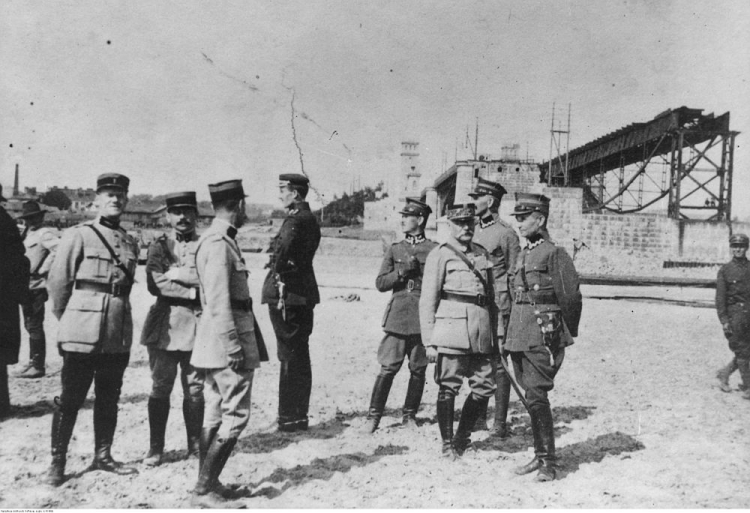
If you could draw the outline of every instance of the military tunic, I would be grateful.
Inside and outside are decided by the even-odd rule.
[[[55,230],[42,226],[37,226],[28,228],[23,241],[30,264],[29,298],[22,304],[25,326],[30,338],[30,363],[43,369],[46,355],[46,339],[44,331],[45,303],[48,298],[46,286],[46,280],[53,261],[59,242],[59,238]]]
[[[735,353],[737,358],[744,359],[750,359],[750,262],[747,258],[739,259],[735,258],[721,267],[717,275],[716,290],[716,306],[719,319],[722,325],[729,323],[733,333],[728,337],[729,347]]]

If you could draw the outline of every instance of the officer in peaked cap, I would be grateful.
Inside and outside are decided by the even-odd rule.
[[[182,408],[188,443],[188,455],[198,456],[204,409],[203,388],[203,377],[190,362],[198,323],[202,311],[195,259],[198,237],[196,233],[197,209],[196,193],[191,191],[168,193],[165,198],[166,208],[166,220],[172,228],[171,233],[161,235],[149,245],[146,266],[146,275],[149,292],[157,298],[147,315],[141,335],[141,344],[147,346],[152,380],[152,387],[147,406],[150,431],[150,446],[143,463],[152,466],[159,465],[162,461],[165,442],[165,434],[170,408],[170,398],[179,366],[183,393]]]
[[[716,308],[724,333],[735,356],[726,367],[719,370],[717,374],[721,390],[730,393],[729,376],[738,368],[742,379],[743,398],[750,399],[750,264],[746,256],[750,240],[746,234],[734,234],[729,239],[730,251],[733,257],[731,261],[721,267],[718,273],[716,291]]]
[[[58,486],[63,482],[67,448],[79,410],[93,380],[96,394],[94,409],[95,455],[91,468],[121,474],[137,473],[135,469],[116,462],[110,455],[117,423],[118,403],[124,373],[129,360],[133,326],[129,296],[133,284],[138,252],[137,242],[120,226],[120,219],[127,205],[129,178],[119,174],[103,174],[98,177],[95,203],[98,213],[96,218],[66,230],[63,235],[48,278],[48,290],[53,306],[53,312],[59,320],[57,342],[64,363],[61,373],[62,392],[52,419],[52,463],[47,476],[47,483]]]
[[[515,268],[512,291],[514,301],[503,349],[510,354],[518,381],[525,391],[534,439],[535,457],[530,463],[515,470],[520,475],[538,471],[536,481],[549,481],[556,478],[556,460],[552,412],[547,393],[554,388],[554,378],[561,366],[565,355],[565,347],[573,343],[573,337],[577,336],[582,306],[578,275],[570,257],[562,247],[557,246],[551,241],[546,228],[550,203],[549,198],[540,194],[517,193],[514,211],[520,233],[526,240]]]
[[[195,252],[195,268],[201,293],[200,298],[203,312],[199,319],[191,360],[192,366],[203,370],[205,377],[204,387],[205,411],[200,441],[199,478],[193,490],[191,506],[229,509],[241,505],[226,500],[224,490],[218,479],[241,433],[249,422],[252,384],[255,370],[267,357],[262,337],[254,314],[247,280],[248,272],[239,247],[235,239],[238,229],[246,222],[244,189],[240,180],[231,180],[209,185],[209,191],[216,216],[210,226],[199,239]]]
[[[22,306],[25,327],[29,335],[29,362],[17,377],[32,379],[40,378],[45,375],[46,346],[46,338],[44,330],[45,304],[48,298],[47,285],[47,277],[53,261],[59,241],[59,237],[56,231],[51,228],[43,226],[43,222],[46,210],[42,209],[39,203],[35,201],[28,201],[23,204],[22,213],[16,218],[16,222],[23,231],[22,235],[27,257],[30,263],[29,295]]]
[[[387,250],[375,282],[378,290],[382,292],[393,291],[384,316],[382,325],[385,333],[378,350],[378,362],[381,366],[373,388],[365,431],[371,433],[378,428],[393,380],[407,357],[409,362],[410,377],[403,409],[403,425],[411,427],[416,426],[416,414],[419,408],[424,390],[427,361],[425,349],[422,343],[419,321],[419,300],[421,292],[422,276],[427,255],[438,245],[425,237],[424,229],[431,211],[429,205],[413,199],[407,199],[401,211],[401,228],[405,235],[402,241],[392,244]]]
[[[494,305],[492,286],[492,263],[486,250],[473,242],[476,209],[473,204],[451,206],[447,212],[450,234],[447,240],[431,251],[426,260],[419,309],[422,340],[427,350],[428,361],[436,363],[435,380],[439,387],[437,402],[437,415],[444,456],[453,459],[460,457],[471,444],[470,435],[472,429],[495,390],[493,353],[495,353],[492,321]],[[463,406],[457,430],[453,434],[453,418],[455,398],[462,386],[463,378],[468,379],[471,390]]]
[[[498,317],[495,321],[498,340],[502,340],[505,334],[512,304],[509,291],[509,278],[520,251],[519,239],[512,227],[500,218],[499,211],[501,199],[508,192],[501,184],[479,177],[476,186],[469,195],[473,198],[477,209],[477,221],[473,242],[482,246],[490,253],[490,258],[493,264],[494,291]],[[507,418],[511,386],[510,378],[501,364],[497,362],[496,380],[494,424],[492,430],[493,435],[503,438],[508,437]],[[486,429],[486,411],[479,418],[477,428]],[[500,352],[495,358],[505,358]]]
[[[277,340],[278,357],[280,361],[278,428],[282,433],[308,429],[308,414],[312,381],[312,373],[310,361],[309,339],[313,329],[313,309],[320,301],[319,291],[313,267],[313,259],[321,238],[319,224],[305,199],[309,190],[309,178],[299,174],[280,174],[279,179],[279,200],[288,213],[277,235],[272,239],[269,249],[271,256],[267,266],[269,270],[263,285],[262,303],[268,305],[270,318]]]

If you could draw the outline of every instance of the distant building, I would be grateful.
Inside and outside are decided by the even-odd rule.
[[[53,191],[59,191],[66,195],[71,202],[71,206],[69,207],[69,211],[74,212],[84,212],[90,210],[97,193],[94,189],[90,188],[83,189],[83,188],[72,189],[67,187],[61,187],[53,186],[48,189],[48,192]]]

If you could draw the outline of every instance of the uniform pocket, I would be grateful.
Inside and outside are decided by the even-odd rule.
[[[58,338],[58,343],[73,342],[93,345],[98,343],[100,339],[105,307],[106,294],[99,292],[80,290],[75,290],[60,320]]]
[[[95,249],[84,248],[84,259],[79,270],[78,277],[83,279],[92,278],[109,278],[111,271],[111,256],[108,252]]]

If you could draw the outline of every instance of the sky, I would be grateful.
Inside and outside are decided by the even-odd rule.
[[[731,111],[731,129],[741,132],[736,141],[733,215],[750,216],[750,202],[744,200],[750,184],[750,94],[750,3],[745,0],[711,2],[687,0],[627,1],[326,1],[61,0],[56,2],[4,0],[0,5],[0,184],[12,188],[15,163],[21,166],[21,186],[94,187],[97,174],[116,171],[131,177],[131,193],[161,194],[182,190],[197,190],[199,199],[208,199],[207,183],[242,177],[250,202],[277,204],[278,174],[305,172],[313,183],[312,204],[329,201],[353,187],[391,180],[400,167],[400,141],[418,140],[422,172],[428,182],[456,159],[470,155],[465,146],[467,126],[473,141],[475,122],[479,124],[479,153],[499,156],[502,145],[519,143],[523,154],[539,162],[548,159],[553,102],[559,119],[571,104],[571,149],[634,122],[648,121],[665,110],[685,106],[719,114]]]

